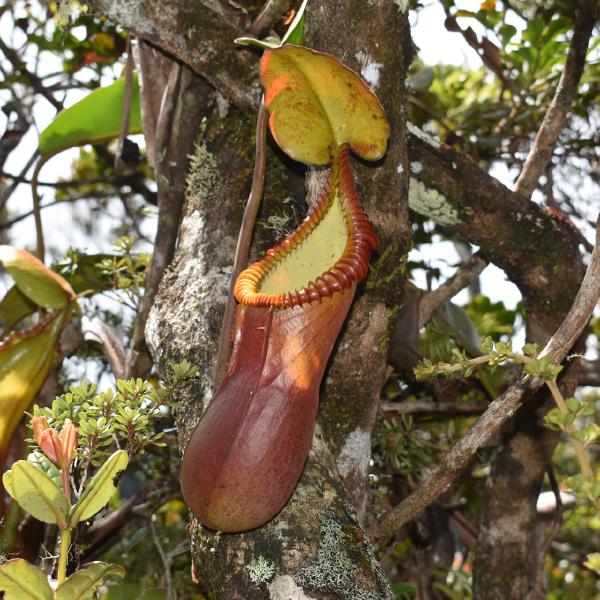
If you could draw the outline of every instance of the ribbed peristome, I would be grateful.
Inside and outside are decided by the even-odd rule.
[[[331,296],[336,292],[342,292],[360,281],[367,275],[371,252],[379,245],[371,224],[358,199],[349,161],[349,145],[342,145],[334,155],[330,177],[317,203],[294,232],[282,238],[277,245],[267,251],[267,256],[240,273],[234,288],[235,297],[240,304],[255,307],[268,307],[281,309],[304,305]],[[340,199],[345,215],[348,232],[348,239],[341,257],[326,271],[302,288],[278,294],[269,294],[260,291],[261,285],[270,270],[318,227],[336,197]]]

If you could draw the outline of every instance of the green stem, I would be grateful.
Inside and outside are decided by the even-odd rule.
[[[71,542],[71,529],[67,528],[62,530],[61,531],[61,537],[59,557],[57,573],[57,579],[59,585],[65,581],[68,562],[68,558]]]
[[[571,436],[571,441],[580,465],[582,473],[593,481],[596,478],[592,467],[589,461],[589,457],[585,446],[578,440]],[[563,414],[568,414],[568,408],[555,380],[548,380],[546,383],[559,410]],[[568,434],[572,433],[573,429],[570,425],[566,430]]]

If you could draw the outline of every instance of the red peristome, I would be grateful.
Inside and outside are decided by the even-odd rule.
[[[243,305],[268,307],[287,308],[312,302],[342,291],[361,281],[367,274],[372,250],[378,247],[378,241],[371,224],[358,199],[349,161],[349,146],[343,145],[333,164],[330,180],[324,189],[319,200],[301,225],[292,233],[284,238],[273,248],[268,251],[265,258],[255,263],[241,273],[236,282],[234,290],[235,298]],[[329,207],[332,201],[331,189],[337,187],[347,212],[349,231],[348,243],[342,257],[328,270],[302,289],[276,295],[261,293],[259,289],[262,281],[272,267],[303,239],[312,232]]]

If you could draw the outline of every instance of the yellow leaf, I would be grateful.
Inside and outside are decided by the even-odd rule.
[[[332,56],[289,44],[280,48],[265,51],[260,66],[260,79],[265,92],[265,104],[270,116],[269,123],[274,138],[283,151],[295,160],[308,164],[323,165],[330,163],[332,149],[348,143],[354,153],[367,160],[377,160],[385,154],[390,130],[389,125],[379,100],[359,76]],[[374,80],[380,78],[376,67],[372,75]]]
[[[70,311],[68,307],[63,313],[55,313],[28,330],[12,333],[0,346],[0,465],[4,464],[5,453],[11,437],[23,414],[35,397],[46,377],[53,363],[57,338]]]

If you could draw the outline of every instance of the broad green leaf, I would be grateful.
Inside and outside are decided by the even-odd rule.
[[[470,356],[475,357],[481,355],[479,350],[481,342],[479,335],[467,312],[462,308],[449,301],[443,304],[438,310],[438,314],[450,330],[452,334],[461,344]]]
[[[282,40],[282,45],[287,43],[292,44],[299,45],[303,44],[304,40],[305,16],[305,12],[308,0],[303,0],[303,1],[289,27]]]
[[[18,289],[28,298],[40,306],[57,309],[63,308],[73,299],[75,295],[69,284],[65,280],[43,264],[40,260],[29,252],[5,245],[0,245],[0,262],[4,268],[13,278]]]
[[[83,145],[87,143],[96,143],[115,138],[119,135],[125,85],[125,79],[121,78],[114,83],[94,91],[74,105],[60,112],[46,129],[41,133],[39,144],[40,154],[46,157],[70,147]],[[141,120],[138,79],[135,73],[132,78],[132,88],[129,133],[141,133]]]
[[[332,56],[288,44],[280,48],[265,51],[260,66],[260,76],[265,95],[265,103],[270,115],[269,124],[275,140],[285,153],[295,160],[308,164],[323,165],[330,163],[332,149],[347,142],[357,155],[367,160],[376,160],[382,157],[386,151],[389,134],[389,125],[378,99],[357,74]]]
[[[4,600],[53,600],[53,591],[48,582],[47,576],[42,570],[22,559],[13,559],[6,562],[0,566],[0,591],[4,591]]]
[[[52,316],[26,331],[14,332],[0,345],[0,465],[3,465],[5,452],[15,428],[20,421],[24,412],[30,405],[45,379],[54,361],[56,341],[66,317],[65,313]]]
[[[25,317],[35,312],[37,305],[30,300],[26,295],[21,292],[17,286],[13,286],[8,291],[0,302],[0,323],[3,328],[3,333],[5,336],[13,326]]]
[[[66,528],[69,509],[67,501],[62,491],[43,471],[27,461],[21,460],[13,464],[12,469],[4,474],[3,481],[5,488],[24,510],[40,521],[57,525],[61,528]]]
[[[128,456],[126,452],[122,450],[118,450],[109,457],[88,484],[80,499],[73,507],[71,512],[70,521],[71,527],[75,527],[81,520],[87,520],[103,508],[109,501],[116,491],[114,480],[117,474],[125,469],[128,463]]]
[[[122,578],[125,574],[125,570],[122,566],[98,562],[92,562],[76,572],[65,580],[57,589],[55,595],[55,600],[91,600],[96,597],[95,593],[108,577],[118,577]]]

